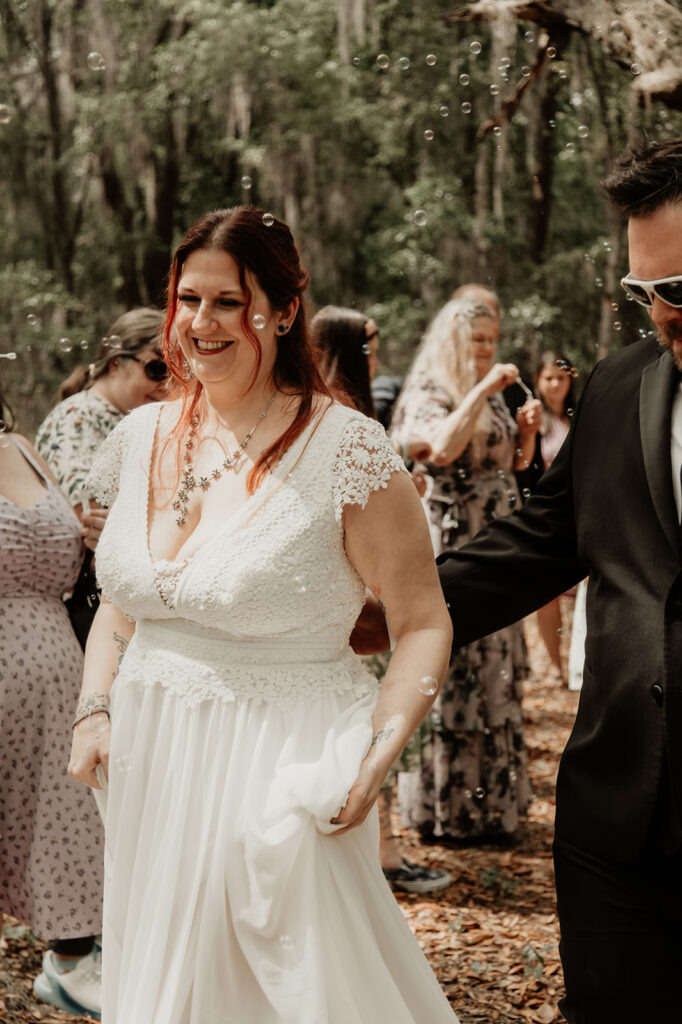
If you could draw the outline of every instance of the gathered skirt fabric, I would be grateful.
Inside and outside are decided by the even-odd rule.
[[[143,685],[127,672],[118,678],[112,694],[112,741],[108,784],[97,795],[106,829],[102,1024],[374,1024],[385,1019],[395,1024],[456,1024],[456,1019],[384,878],[378,860],[378,821],[375,809],[363,825],[335,838],[330,821],[343,804],[371,741],[371,717],[376,697],[333,692],[285,706],[256,699],[206,700],[192,709],[163,685]]]

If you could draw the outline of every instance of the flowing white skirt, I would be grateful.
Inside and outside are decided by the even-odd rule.
[[[370,742],[374,698],[330,693],[288,708],[251,699],[207,700],[192,710],[163,686],[141,686],[127,675],[114,685],[109,785],[98,796],[106,831],[103,949],[103,1024],[416,1024],[457,1024],[453,1013],[382,875],[378,858],[378,820],[375,812],[358,828],[334,838],[329,821],[342,806]]]

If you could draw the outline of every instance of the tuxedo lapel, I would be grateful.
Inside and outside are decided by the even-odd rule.
[[[673,392],[677,384],[677,375],[672,358],[666,351],[642,373],[640,389],[640,433],[646,474],[654,506],[666,536],[676,557],[680,555],[681,537],[672,487],[672,473],[670,457],[671,413]]]

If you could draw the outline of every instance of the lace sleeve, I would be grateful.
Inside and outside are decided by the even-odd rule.
[[[109,435],[101,445],[85,480],[83,490],[86,496],[109,508],[112,505],[118,493],[121,468],[124,456],[126,436],[126,422],[122,421]]]
[[[364,508],[372,492],[385,487],[394,472],[406,471],[404,463],[388,438],[382,424],[364,417],[348,423],[340,439],[333,471],[333,502],[337,521],[341,521],[345,505],[357,504]]]

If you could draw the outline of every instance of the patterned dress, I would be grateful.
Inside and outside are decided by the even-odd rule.
[[[442,690],[419,734],[404,756],[406,771],[399,776],[399,799],[406,825],[420,828],[424,834],[457,838],[496,837],[513,834],[530,799],[526,753],[523,740],[522,687],[528,671],[522,629],[518,623],[454,652]],[[427,487],[423,499],[436,555],[464,544],[495,518],[507,514],[519,500],[513,470],[517,429],[500,394],[488,398],[491,427],[488,437],[479,437],[451,464],[441,468],[428,463],[417,464],[412,472],[422,474]],[[419,437],[419,427],[443,418],[456,409],[453,397],[433,380],[423,379],[412,383],[401,398],[393,427],[395,433],[412,432]]]
[[[36,448],[50,466],[61,487],[74,507],[91,496],[83,486],[96,454],[104,440],[125,415],[110,403],[90,390],[84,390],[60,402],[49,414],[39,428],[36,438]]]
[[[67,775],[71,738],[71,722],[82,678],[82,654],[60,595],[74,584],[83,555],[78,521],[57,486],[48,482],[44,499],[27,508],[0,497],[0,765],[0,910],[25,922],[43,939],[69,939],[97,934],[101,929],[101,905],[103,890],[103,831],[92,793]],[[9,435],[38,473],[39,469],[14,435]]]

